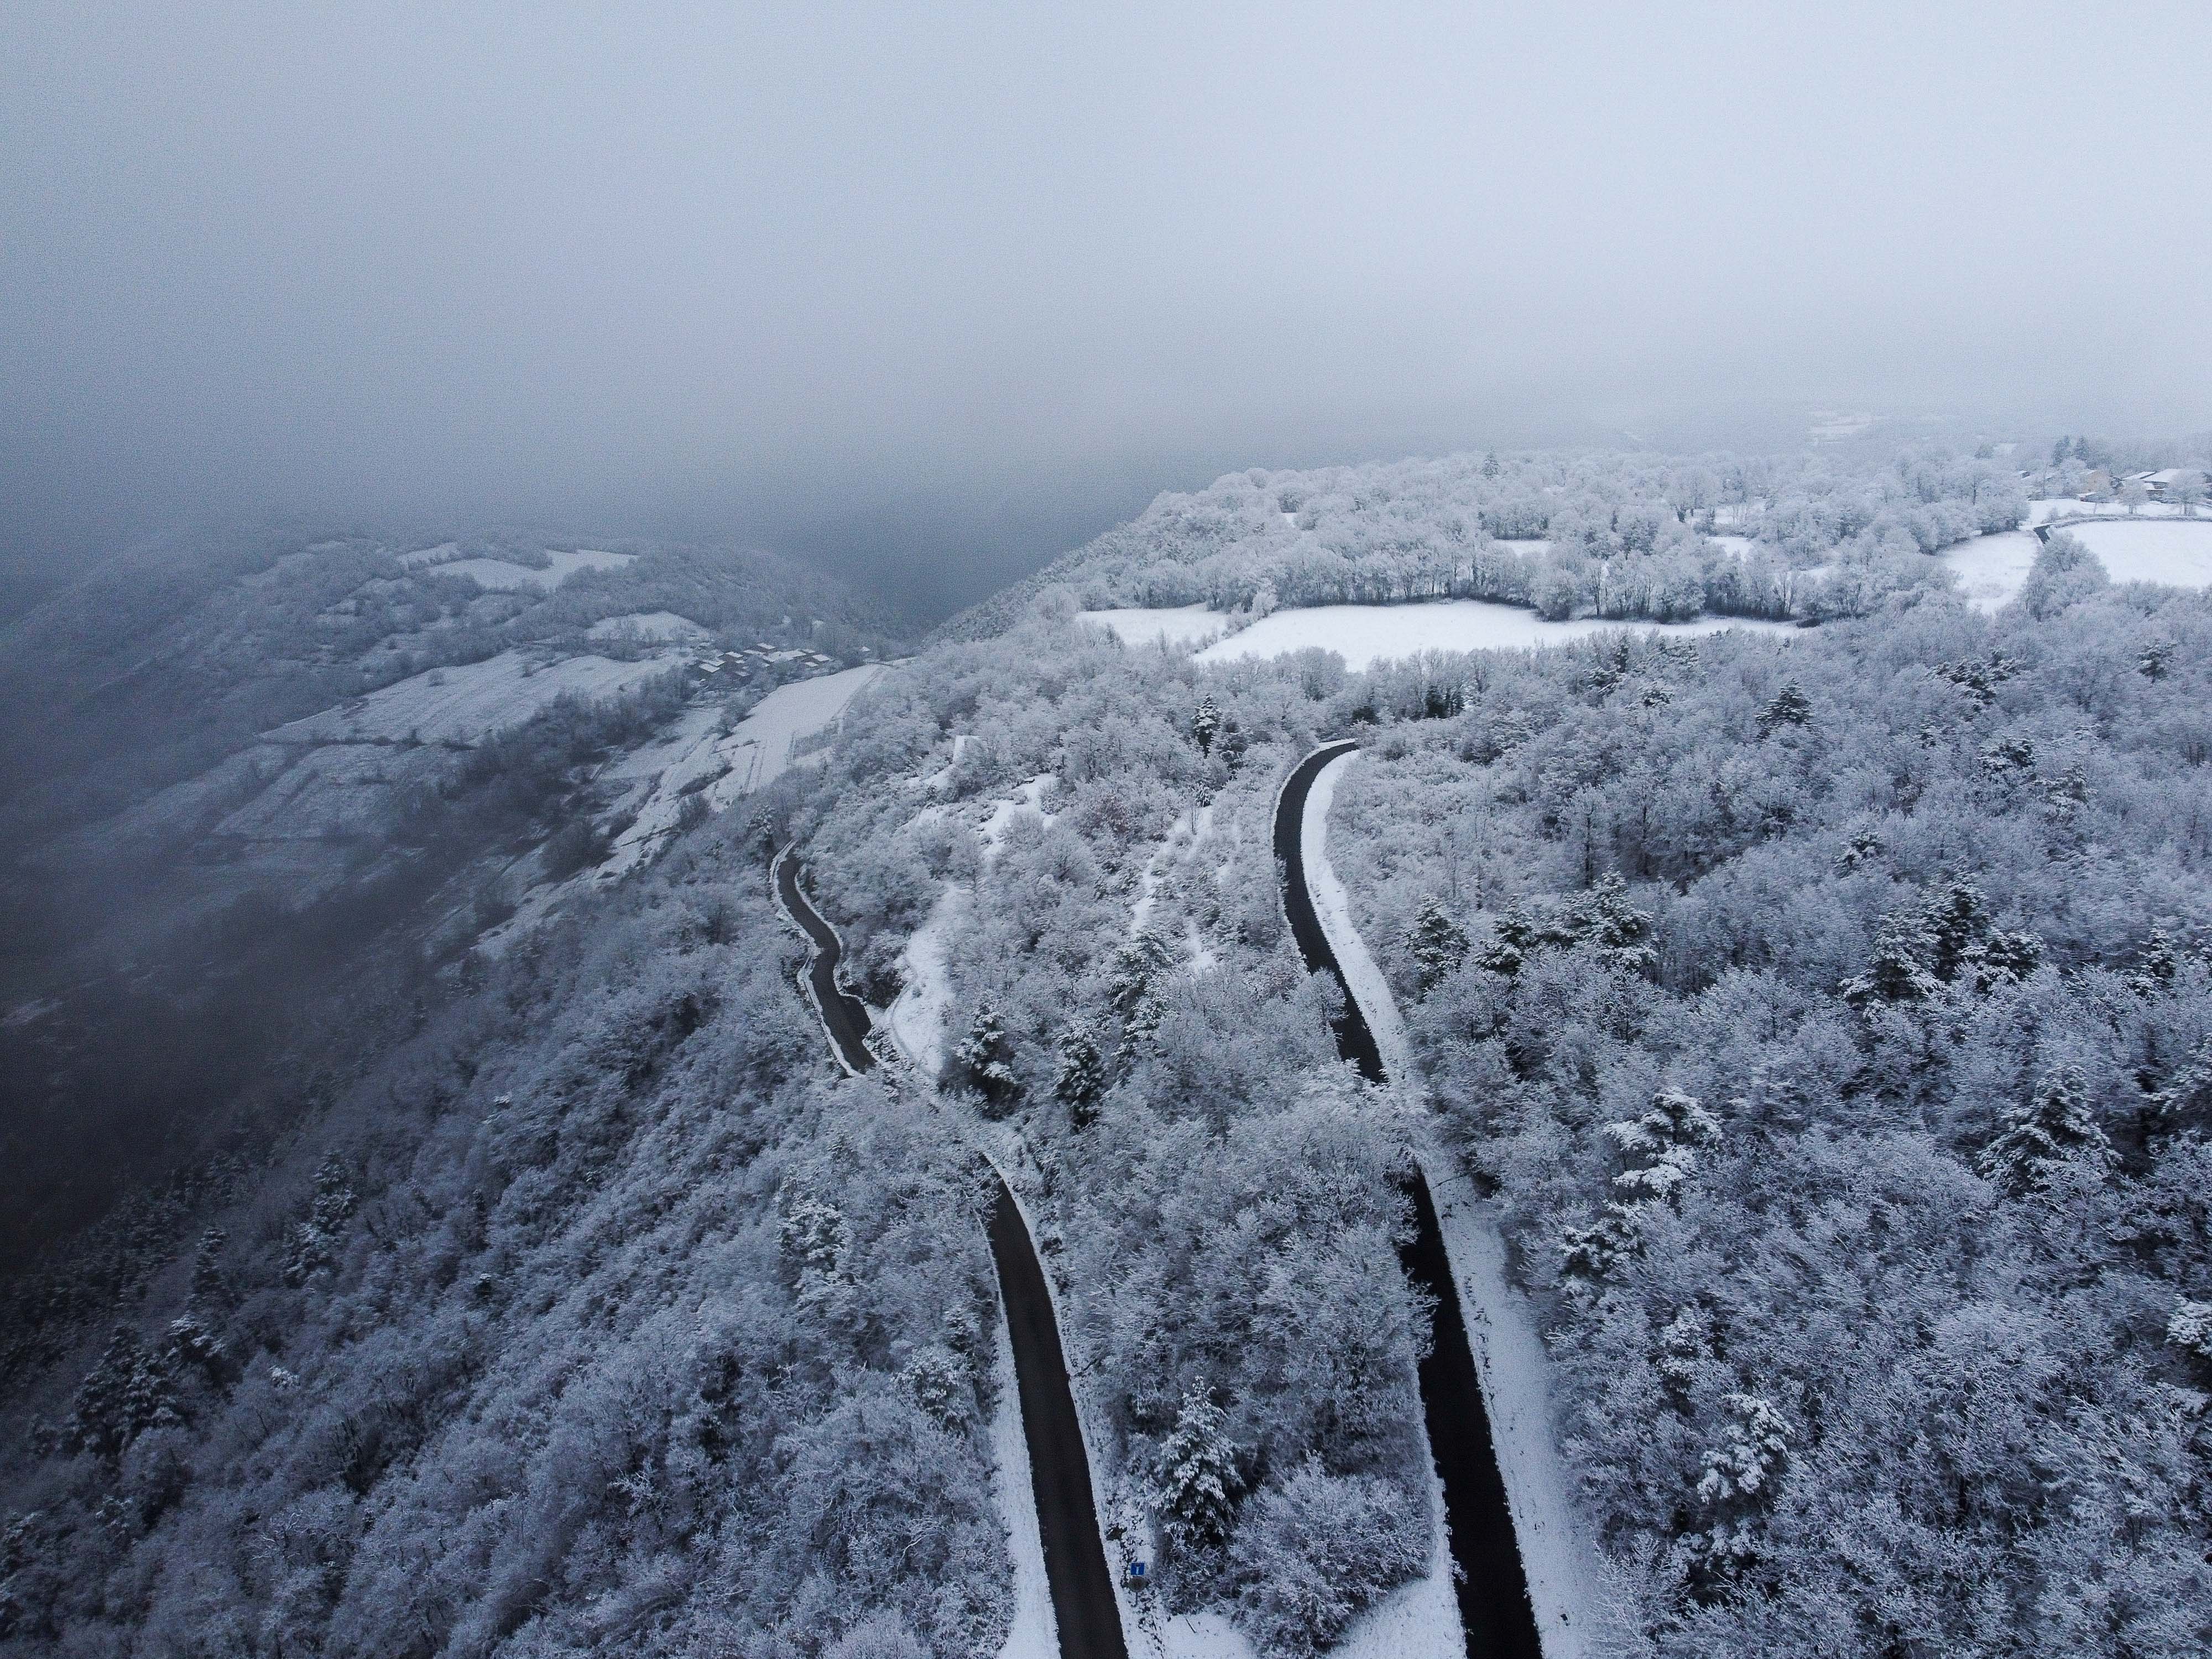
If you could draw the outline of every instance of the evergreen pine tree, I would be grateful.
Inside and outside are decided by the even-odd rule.
[[[1618,872],[1607,872],[1589,891],[1572,900],[1564,921],[1568,942],[1595,944],[1602,958],[1613,966],[1637,974],[1649,973],[1656,968],[1657,953],[1650,942],[1652,916],[1631,904],[1626,882]]]
[[[1811,704],[1802,690],[1794,682],[1786,683],[1758,714],[1757,723],[1762,739],[1782,726],[1804,726],[1811,717]]]
[[[1984,1151],[1979,1164],[1984,1173],[2014,1196],[2045,1188],[2063,1164],[2077,1162],[2103,1173],[2117,1161],[2108,1139],[2092,1112],[2087,1078],[2079,1066],[2068,1065],[2044,1077],[2029,1102],[2006,1113],[2001,1132]]]
[[[189,1296],[192,1303],[218,1305],[228,1300],[228,1288],[220,1267],[220,1255],[227,1243],[227,1235],[220,1227],[210,1226],[202,1234],[196,1253]]]
[[[1423,903],[1406,938],[1409,951],[1415,961],[1421,989],[1425,992],[1458,967],[1467,956],[1469,941],[1466,933],[1449,915],[1439,901],[1432,897]]]
[[[1220,709],[1212,696],[1208,695],[1201,697],[1191,722],[1192,736],[1203,753],[1210,753],[1214,738],[1221,726],[1222,717]]]
[[[996,1006],[987,1000],[980,1006],[968,1033],[955,1048],[955,1060],[970,1085],[977,1090],[988,1109],[1010,1109],[1017,1089],[1017,1079],[1010,1063],[1013,1048]]]
[[[1095,1033],[1087,1024],[1077,1024],[1063,1032],[1057,1044],[1059,1065],[1054,1082],[1054,1095],[1069,1108],[1077,1128],[1087,1127],[1096,1117],[1097,1105],[1108,1085],[1104,1060]]]
[[[1173,1547],[1182,1551],[1217,1547],[1226,1541],[1233,1523],[1235,1500],[1243,1486],[1235,1463],[1235,1449],[1226,1435],[1226,1417],[1203,1387],[1194,1387],[1184,1395],[1174,1426],[1161,1447],[1155,1462],[1163,1529]]]

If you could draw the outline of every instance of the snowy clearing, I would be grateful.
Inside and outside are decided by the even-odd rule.
[[[560,586],[572,574],[582,569],[622,569],[633,562],[637,556],[590,550],[569,551],[545,550],[551,564],[547,569],[535,569],[504,560],[483,557],[453,561],[438,565],[436,574],[465,575],[488,590],[516,591],[530,587],[546,592]]]
[[[1550,646],[1620,629],[1684,635],[1705,635],[1731,629],[1783,634],[1796,631],[1791,623],[1712,617],[1676,624],[1578,619],[1552,623],[1519,607],[1475,600],[1449,600],[1386,606],[1334,605],[1278,611],[1196,654],[1202,664],[1279,656],[1313,647],[1340,653],[1352,671],[1366,670],[1380,660],[1407,658],[1426,651],[1461,651]]]
[[[1201,646],[1217,640],[1227,631],[1231,621],[1227,614],[1199,604],[1182,607],[1151,609],[1130,608],[1082,611],[1077,619],[1105,628],[1125,645],[1145,645],[1164,639],[1172,646]]]
[[[423,781],[420,769],[410,768],[406,754],[386,745],[339,744],[308,750],[292,764],[270,781],[267,787],[216,825],[213,833],[255,840],[283,840],[359,836],[366,825],[374,825],[400,786]]]
[[[1051,774],[1040,774],[1020,785],[1018,797],[996,801],[978,828],[986,862],[994,861],[1005,836],[1015,817],[1024,811],[1034,813],[1048,826],[1056,815],[1045,811],[1041,804],[1046,790],[1054,781]]]
[[[663,611],[608,617],[591,625],[586,636],[595,641],[616,639],[635,639],[657,641],[704,640],[708,631],[699,623],[672,611]]]
[[[1060,1648],[1046,1570],[1025,1435],[1022,1420],[1011,1339],[1002,1307],[995,1328],[994,1381],[998,1397],[989,1431],[994,1455],[994,1487],[1001,1514],[1008,1528],[1014,1586],[1014,1607],[1008,1635],[1000,1651],[1000,1659],[1058,1659]]]
[[[471,742],[531,718],[566,694],[602,700],[667,671],[672,659],[659,655],[627,663],[594,655],[566,658],[547,665],[520,650],[510,650],[480,662],[434,669],[380,689],[361,699],[286,725],[264,735],[276,742],[299,743],[401,741],[415,737],[424,742]]]
[[[2212,520],[2185,520],[2170,518],[2155,520],[2120,520],[2070,525],[2063,532],[2075,537],[2095,554],[2115,583],[2145,581],[2199,589],[2212,582]]]
[[[793,764],[793,744],[823,729],[841,716],[854,696],[884,672],[884,665],[869,665],[784,685],[769,693],[717,748],[728,769],[708,790],[710,805],[719,811],[745,794],[767,785]]]
[[[1978,537],[1948,548],[1936,556],[1958,574],[1960,593],[1972,607],[1984,612],[1994,611],[2017,594],[2042,544],[2031,531],[2021,530]]]
[[[1747,556],[1755,544],[1753,538],[1741,535],[1721,533],[1710,536],[1708,539],[1739,560]]]
[[[927,915],[908,940],[902,956],[902,988],[888,1011],[884,1021],[899,1048],[927,1079],[936,1079],[943,1068],[944,1029],[953,998],[946,954],[946,943],[969,897],[965,887],[948,883]]]
[[[1497,544],[1530,558],[1539,557],[1547,553],[1552,544],[1551,538],[1499,538]]]
[[[2172,517],[2151,520],[2117,518],[2064,525],[2060,531],[2078,539],[2096,556],[2114,583],[2147,581],[2198,589],[2212,585],[2212,520],[2185,520]],[[1978,611],[1992,612],[2017,595],[2042,544],[2030,529],[1975,538],[1947,549],[1938,556],[1959,574],[1960,594]]]
[[[629,752],[600,775],[610,781],[637,781],[646,793],[632,823],[615,841],[608,855],[593,874],[600,883],[616,879],[643,862],[655,844],[674,833],[685,800],[723,773],[728,763],[718,750],[720,710],[712,706],[685,710],[668,736]]]

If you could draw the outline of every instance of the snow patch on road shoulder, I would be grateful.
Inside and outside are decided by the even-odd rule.
[[[1492,1207],[1475,1195],[1470,1181],[1451,1171],[1452,1160],[1432,1152],[1422,1158],[1483,1388],[1492,1436],[1546,1659],[1576,1659],[1607,1650],[1613,1606],[1599,1563],[1573,1505],[1569,1479],[1550,1420],[1544,1349],[1528,1302],[1507,1282],[1505,1245]]]
[[[1008,1528],[1014,1587],[1014,1607],[1008,1635],[1000,1651],[1000,1659],[1060,1659],[1056,1623],[1051,1601],[1010,1335],[1003,1307],[995,1328],[994,1382],[998,1399],[990,1430],[994,1457],[994,1485],[1000,1510]]]
[[[1392,1083],[1408,1085],[1415,1077],[1408,1035],[1381,971],[1369,954],[1352,921],[1349,896],[1333,872],[1327,855],[1327,818],[1339,781],[1358,751],[1350,750],[1323,766],[1312,784],[1301,826],[1302,848],[1308,886],[1323,933],[1342,969],[1351,994],[1365,1016]]]

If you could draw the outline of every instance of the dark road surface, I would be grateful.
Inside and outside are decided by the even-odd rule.
[[[1063,1659],[1127,1659],[1123,1632],[1097,1520],[1092,1485],[1052,1304],[1040,1261],[1012,1195],[1001,1181],[991,1214],[989,1233],[1012,1340],[1016,1374],[1047,1572]]]
[[[1098,1527],[1091,1474],[1048,1289],[1028,1230],[1009,1189],[1000,1179],[988,1226],[1013,1348],[1016,1382],[1061,1659],[1127,1659],[1124,1635]],[[865,1042],[871,1024],[866,1006],[841,990],[836,978],[841,948],[835,932],[803,893],[794,849],[786,848],[771,871],[777,894],[814,945],[809,984],[845,1068],[858,1075],[876,1063]]]
[[[1416,1232],[1400,1254],[1404,1272],[1434,1298],[1433,1341],[1419,1372],[1430,1446],[1443,1484],[1451,1552],[1460,1571],[1455,1589],[1469,1659],[1541,1659],[1537,1629],[1477,1372],[1431,1195],[1418,1164],[1405,1186],[1415,1210]],[[1345,1013],[1335,1027],[1340,1053],[1371,1082],[1386,1081],[1377,1044],[1320,926],[1307,880],[1301,841],[1307,803],[1314,781],[1327,763],[1359,745],[1347,740],[1324,745],[1304,759],[1287,779],[1278,803],[1273,843],[1284,871],[1284,900],[1292,934],[1310,972],[1329,972],[1345,992]]]
[[[770,875],[783,906],[807,935],[813,947],[808,977],[813,1000],[844,1069],[856,1075],[869,1069],[875,1060],[865,1044],[872,1023],[866,1005],[841,988],[836,974],[842,950],[835,931],[814,908],[800,885],[800,865],[793,848],[787,846],[776,858]]]

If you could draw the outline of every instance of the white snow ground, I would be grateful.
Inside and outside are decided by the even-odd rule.
[[[2086,544],[2101,561],[2114,583],[2146,581],[2198,589],[2212,582],[2212,520],[2185,520],[2170,518],[2157,520],[2117,520],[2067,526],[2063,530]]]
[[[1428,1175],[1474,1357],[1481,1375],[1492,1433],[1546,1659],[1584,1659],[1611,1621],[1611,1604],[1594,1547],[1579,1526],[1549,1415],[1544,1352],[1530,1307],[1505,1279],[1505,1249],[1492,1211],[1474,1200],[1470,1184],[1455,1172],[1452,1160],[1431,1148],[1419,1148],[1423,1170]],[[1316,780],[1300,830],[1308,880],[1324,933],[1370,1026],[1395,1088],[1411,1093],[1419,1088],[1406,1028],[1387,984],[1352,921],[1349,900],[1327,860],[1327,816],[1338,783],[1357,751],[1332,762]],[[1446,1580],[1433,1573],[1450,1620],[1451,1652],[1460,1650],[1456,1607]],[[1403,1644],[1373,1650],[1376,1655],[1409,1651]]]
[[[470,742],[527,720],[566,693],[605,699],[667,670],[672,659],[658,654],[629,663],[588,654],[544,664],[520,650],[510,650],[480,662],[434,669],[382,688],[362,698],[286,725],[264,735],[274,742],[295,743],[401,741],[415,736],[424,742]]]
[[[2186,520],[2172,516],[2149,519],[2103,518],[2061,526],[2096,555],[2114,583],[2147,581],[2198,589],[2212,585],[2212,519]],[[1961,594],[1976,610],[1994,611],[2017,594],[2042,544],[2030,530],[2019,530],[1975,538],[1947,549],[1938,556],[1959,573]]]
[[[2013,598],[2022,585],[2041,544],[2031,531],[2021,530],[1978,537],[1947,548],[1937,556],[1958,574],[1960,595],[1973,608],[1984,612],[1994,611]]]
[[[1790,623],[1731,618],[1707,618],[1676,624],[1607,622],[1590,618],[1552,623],[1519,607],[1475,600],[1449,600],[1384,606],[1336,605],[1279,611],[1196,653],[1198,661],[1209,664],[1282,655],[1314,646],[1337,652],[1354,671],[1368,669],[1379,660],[1407,658],[1428,650],[1456,651],[1546,646],[1619,629],[1695,636],[1732,628],[1784,634],[1796,631]]]
[[[1170,645],[1201,646],[1222,636],[1229,629],[1229,616],[1200,604],[1176,608],[1124,608],[1079,612],[1079,620],[1106,628],[1126,645],[1148,644],[1164,637]]]
[[[1000,1651],[1000,1659],[1060,1659],[1056,1621],[1050,1598],[1010,1336],[1002,1307],[995,1328],[994,1376],[998,1401],[990,1428],[994,1456],[994,1485],[999,1508],[1007,1524],[1014,1581],[1014,1609],[1008,1635]]]
[[[907,940],[902,960],[902,987],[886,1013],[886,1023],[896,1044],[924,1077],[933,1081],[943,1069],[944,1030],[952,994],[945,945],[968,898],[968,890],[960,884],[947,884],[922,923]]]
[[[535,569],[507,561],[488,557],[458,560],[436,565],[436,574],[465,575],[486,589],[514,591],[530,588],[550,592],[562,585],[570,575],[581,569],[621,569],[633,562],[637,556],[590,550],[544,550],[552,562],[548,569]]]
[[[700,624],[679,614],[666,611],[630,613],[603,618],[587,629],[586,637],[593,641],[628,638],[659,641],[674,640],[696,641],[705,639],[708,631]]]
[[[822,729],[841,716],[854,697],[884,672],[884,665],[873,664],[783,685],[769,692],[716,748],[729,768],[708,789],[709,805],[720,811],[741,796],[767,785],[794,763],[791,751],[793,743]]]

